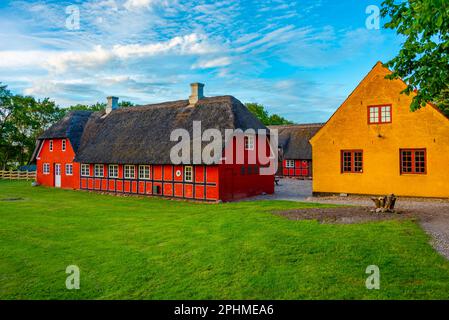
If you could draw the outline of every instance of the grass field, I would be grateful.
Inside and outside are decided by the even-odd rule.
[[[0,181],[0,299],[320,299],[368,299],[449,298],[449,263],[432,249],[427,235],[412,221],[394,221],[349,225],[320,224],[313,221],[291,221],[273,214],[273,210],[309,207],[317,205],[276,201],[247,202],[226,204],[203,204],[147,198],[109,196],[77,191],[59,190],[41,187],[31,188],[30,183]],[[65,286],[67,265],[78,265],[81,271],[81,289],[68,291]],[[379,265],[381,286],[380,290],[367,290],[365,285],[367,265]],[[23,198],[16,201],[4,201],[9,198]]]

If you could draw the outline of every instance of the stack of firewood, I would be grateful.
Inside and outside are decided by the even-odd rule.
[[[394,194],[391,194],[387,196],[375,197],[371,198],[375,204],[376,208],[372,210],[373,212],[380,213],[384,213],[388,212],[392,213],[395,212],[394,209],[395,204],[397,199]]]

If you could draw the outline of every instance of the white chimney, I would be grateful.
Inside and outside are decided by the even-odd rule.
[[[203,94],[204,84],[200,83],[192,83],[191,86],[191,94],[189,98],[189,101],[190,105],[193,105],[197,103],[200,99],[204,98],[204,92]]]
[[[119,98],[118,97],[110,96],[108,97],[107,98],[108,103],[107,101],[106,111],[105,109],[107,115],[108,114],[112,111],[118,109],[118,102]]]

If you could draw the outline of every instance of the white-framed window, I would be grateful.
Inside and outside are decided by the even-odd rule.
[[[90,176],[90,165],[88,164],[81,164],[81,176],[87,177]]]
[[[118,178],[118,165],[109,165],[108,168],[108,177],[113,178]]]
[[[392,119],[392,109],[391,105],[384,105],[382,106],[369,106],[368,109],[369,112],[368,115],[369,116],[368,121],[369,124],[376,124],[391,123]]]
[[[49,143],[49,151],[52,152],[53,150],[53,140],[50,140]]]
[[[44,163],[43,166],[43,174],[50,174],[50,164],[48,163]]]
[[[192,182],[193,180],[193,170],[192,166],[185,166],[184,171],[184,180],[187,182]]]
[[[63,139],[62,142],[62,151],[66,151],[66,139]]]
[[[125,165],[124,168],[124,178],[129,179],[135,179],[135,166],[133,165]]]
[[[294,168],[295,166],[295,160],[286,160],[286,168]]]
[[[383,123],[387,123],[391,122],[391,106],[384,106],[382,107],[381,108],[381,122]]]
[[[66,175],[70,175],[69,176],[73,175],[73,164],[66,164],[65,167],[65,171]]]
[[[94,169],[94,176],[97,177],[103,177],[104,175],[104,165],[102,164],[95,164]]]
[[[254,136],[250,135],[244,137],[244,146],[245,150],[254,150]]]
[[[150,179],[150,166],[148,165],[140,165],[139,168],[139,179]]]

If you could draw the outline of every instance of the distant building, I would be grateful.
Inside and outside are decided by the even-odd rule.
[[[283,125],[279,126],[269,126],[270,129],[277,129],[279,136],[279,144],[280,164],[278,172],[278,175],[289,177],[306,178],[312,178],[312,148],[309,141],[323,125],[322,123],[318,123],[314,124]]]
[[[415,112],[409,111],[414,94],[409,96],[400,93],[407,87],[401,79],[389,80],[384,77],[392,73],[379,62],[374,67],[316,135],[311,140],[313,155],[313,190],[315,194],[332,193],[383,195],[392,193],[404,196],[437,197],[449,197],[449,120],[435,106],[428,104]]]
[[[219,129],[223,137],[225,129],[259,130],[268,130],[239,100],[231,96],[203,97],[203,84],[192,84],[192,94],[188,100],[184,100],[126,108],[118,108],[118,98],[109,97],[107,110],[99,112],[79,111],[72,112],[45,132],[39,137],[38,144],[32,159],[37,165],[37,182],[43,185],[65,188],[160,196],[209,201],[229,201],[255,195],[274,192],[274,175],[260,175],[261,165],[253,163],[247,160],[258,151],[257,136],[245,134],[242,149],[237,149],[236,138],[225,148],[236,148],[236,152],[241,152],[244,156],[244,164],[226,164],[223,159],[217,164],[176,165],[171,162],[170,151],[177,142],[170,141],[170,134],[175,129],[185,129],[192,135],[193,121],[201,121],[202,131],[213,128]],[[206,143],[200,141],[200,147],[203,151]]]

